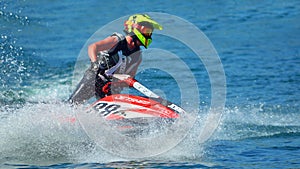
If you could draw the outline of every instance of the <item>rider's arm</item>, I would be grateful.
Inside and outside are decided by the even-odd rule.
[[[90,45],[89,44],[88,50],[88,54],[90,58],[91,62],[93,62],[97,61],[97,54],[99,51],[108,50],[110,49],[118,43],[118,38],[114,36],[112,36],[105,38],[105,39],[94,43]]]

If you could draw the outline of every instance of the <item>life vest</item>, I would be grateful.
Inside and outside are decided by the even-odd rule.
[[[125,36],[119,33],[114,33],[110,36],[115,36],[118,38],[118,42],[114,47],[107,51],[108,56],[99,56],[100,58],[100,69],[104,69],[104,73],[103,71],[101,72],[106,74],[104,75],[110,76],[117,71],[122,74],[129,74],[130,72],[131,67],[134,66],[132,63],[137,62],[141,59],[140,57],[141,53],[140,51],[140,47],[136,47],[135,49],[131,50],[128,48],[127,42]],[[135,56],[138,55],[140,56]]]

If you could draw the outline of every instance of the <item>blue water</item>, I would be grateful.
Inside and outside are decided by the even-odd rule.
[[[300,168],[300,58],[300,3],[296,1],[186,1],[138,1],[132,3],[121,1],[102,2],[98,1],[28,1],[24,0],[12,1],[0,0],[0,107],[0,161],[3,168],[53,167],[62,168],[118,168],[122,167],[169,168],[173,167],[200,168]],[[98,148],[83,132],[77,124],[65,126],[49,119],[50,115],[65,116],[69,109],[62,101],[68,98],[73,89],[72,78],[75,63],[82,48],[90,37],[101,27],[114,20],[127,15],[143,12],[162,12],[177,16],[191,22],[204,32],[214,46],[220,57],[226,76],[226,107],[219,126],[211,139],[201,145],[193,140],[193,135],[189,137],[171,151],[156,157],[141,159],[126,159],[108,153]],[[164,37],[155,37],[152,48],[161,48],[175,53],[190,66],[200,88],[201,108],[206,109],[210,104],[210,90],[209,77],[201,62],[195,68],[192,54],[182,46],[178,46],[174,40]],[[178,103],[178,86],[168,74],[154,69],[147,72],[141,72],[137,77],[143,84],[162,93],[172,102]]]

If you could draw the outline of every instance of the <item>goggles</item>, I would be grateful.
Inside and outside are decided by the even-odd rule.
[[[149,48],[148,47],[151,43],[152,42],[152,38],[151,37],[152,33],[146,33],[142,34],[138,29],[135,28],[134,27],[133,32],[137,37],[141,43],[142,43],[145,48]]]
[[[137,27],[143,35],[148,36],[146,37],[151,37],[153,30],[152,28],[147,27],[138,25]]]

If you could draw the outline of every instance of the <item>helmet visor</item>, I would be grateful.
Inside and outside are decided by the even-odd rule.
[[[145,48],[149,48],[148,47],[151,43],[152,42],[151,35],[152,34],[149,34],[150,36],[144,36],[140,31],[135,28],[133,30],[134,33]]]

